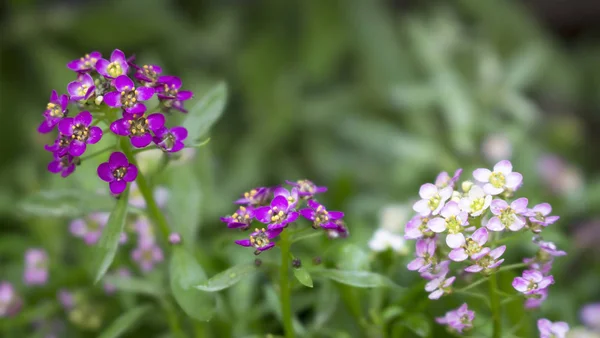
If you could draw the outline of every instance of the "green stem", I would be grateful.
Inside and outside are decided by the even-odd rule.
[[[461,292],[466,291],[479,285],[486,281],[488,278],[489,277],[484,277],[462,288],[454,290],[456,291],[454,292]]]
[[[291,243],[289,240],[289,235],[285,230],[280,236],[279,244],[281,251],[280,282],[280,294],[282,313],[282,317],[284,328],[285,336],[289,338],[294,338],[294,331],[292,322],[291,299],[291,295],[289,279],[289,260]]]
[[[498,272],[512,270],[512,269],[516,269],[524,267],[528,266],[527,265],[526,263],[515,263],[517,264],[513,264],[505,266],[504,266],[498,269]]]
[[[149,185],[148,182],[142,172],[139,169],[136,181],[139,189],[146,203],[148,212],[150,217],[158,225],[159,229],[162,234],[165,241],[167,241],[170,233],[169,227],[166,218],[159,208],[154,198],[153,191]],[[131,149],[128,138],[122,138],[121,148],[130,162],[139,168],[139,167]]]
[[[489,278],[489,288],[491,307],[492,311],[493,327],[493,338],[499,338],[502,336],[501,332],[502,328],[501,323],[501,310],[498,295],[496,291],[498,289],[497,282],[496,274],[494,272]]]

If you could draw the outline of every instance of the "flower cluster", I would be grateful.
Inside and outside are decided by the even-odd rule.
[[[454,310],[447,312],[445,316],[436,318],[436,322],[443,325],[447,325],[449,329],[462,334],[464,330],[470,330],[473,326],[473,321],[475,316],[475,312],[468,309],[468,305],[465,303],[458,308]]]
[[[407,269],[420,272],[423,278],[429,280],[425,287],[430,299],[437,299],[452,292],[452,284],[456,281],[456,276],[449,276],[451,271],[450,264],[461,266],[464,275],[478,273],[488,276],[496,272],[504,261],[502,257],[506,249],[506,245],[499,245],[502,234],[529,230],[533,233],[534,242],[540,247],[535,258],[525,259],[524,264],[530,268],[523,272],[523,276],[515,278],[512,285],[527,298],[526,307],[537,307],[547,297],[547,287],[555,282],[549,271],[554,257],[567,254],[550,242],[543,241],[540,234],[545,228],[558,221],[559,217],[550,215],[552,210],[549,204],[543,203],[530,207],[527,198],[513,198],[516,192],[522,185],[523,177],[520,173],[514,172],[511,162],[504,160],[497,163],[492,170],[481,168],[473,171],[473,180],[467,180],[458,184],[462,169],[457,170],[452,177],[444,172],[439,175],[434,184],[428,183],[421,186],[419,193],[421,199],[413,204],[413,210],[418,213],[405,225],[405,238],[416,240],[416,258],[409,263]],[[450,311],[440,322],[448,325],[458,332],[470,327],[471,316],[461,316],[461,321],[449,321],[458,315]]]
[[[128,137],[133,147],[144,148],[152,144],[166,152],[177,152],[184,148],[187,131],[184,127],[165,127],[165,113],[175,110],[185,113],[184,102],[192,98],[193,92],[181,89],[183,83],[179,77],[162,74],[162,68],[156,65],[138,65],[134,63],[134,56],[127,58],[122,51],[115,49],[109,59],[104,59],[100,53],[95,51],[68,63],[67,67],[76,73],[77,78],[66,86],[68,94],[59,95],[57,91],[53,90],[43,115],[44,119],[38,128],[38,132],[45,134],[57,130],[58,134],[54,143],[44,147],[53,154],[53,159],[48,166],[49,171],[65,177],[69,176],[80,162],[80,158],[86,151],[89,145],[97,144],[108,131],[117,136]],[[98,174],[101,179],[109,183],[111,192],[119,195],[137,175],[137,168],[129,162],[123,153],[113,151],[108,161],[98,167]],[[155,97],[157,102],[156,108],[148,109],[146,104]],[[71,117],[69,113],[69,103],[80,112]],[[107,129],[103,130],[99,125],[106,125]]]
[[[259,254],[263,251],[270,249],[275,245],[271,240],[279,236],[289,224],[293,223],[301,216],[310,221],[314,229],[324,229],[331,238],[344,237],[348,236],[348,231],[342,219],[345,213],[338,211],[329,211],[315,199],[315,195],[327,191],[326,187],[316,186],[313,182],[306,180],[300,180],[296,182],[286,181],[290,189],[281,186],[273,187],[260,187],[246,192],[234,203],[240,205],[232,215],[220,218],[222,222],[226,223],[228,228],[244,230],[251,228],[253,222],[257,221],[266,225],[266,228],[256,228],[247,239],[237,240],[236,244],[246,247],[252,247],[256,249],[255,254]],[[301,209],[303,205],[307,207]]]

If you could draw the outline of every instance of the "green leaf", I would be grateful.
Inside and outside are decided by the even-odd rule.
[[[425,315],[421,314],[415,314],[407,316],[402,322],[402,325],[406,327],[412,331],[420,337],[428,337],[431,332],[431,327],[430,322]]]
[[[366,271],[352,271],[328,269],[318,269],[311,271],[314,275],[330,279],[338,282],[344,284],[360,288],[366,288],[387,287],[396,286],[396,284],[386,277],[379,274]]]
[[[202,199],[202,192],[199,180],[194,171],[193,167],[189,165],[175,166],[169,170],[169,183],[170,197],[167,204],[167,209],[169,216],[170,222],[186,241],[184,241],[184,245],[191,249],[200,223],[200,206]]]
[[[300,268],[295,268],[293,269],[294,275],[299,282],[304,285],[311,288],[313,287],[313,282],[309,272],[308,272],[306,268],[302,267],[298,267]]]
[[[206,282],[206,276],[204,271],[193,256],[184,247],[174,247],[170,263],[170,282],[171,290],[176,301],[186,314],[197,320],[204,321],[210,320],[215,312],[216,308],[216,298],[214,294],[198,290],[195,286]]]
[[[95,258],[95,266],[97,271],[95,279],[96,284],[104,275],[112,263],[117,251],[121,234],[123,231],[127,213],[129,190],[128,188],[122,193],[112,211],[107,223],[102,232],[99,242],[96,246],[94,254]]]
[[[205,134],[221,115],[224,109],[227,97],[227,88],[224,82],[218,84],[206,94],[202,98],[189,112],[186,118],[183,122],[183,126],[188,130],[188,138],[189,142],[197,142]]]
[[[217,274],[204,283],[196,286],[200,290],[210,292],[214,292],[223,290],[228,288],[234,285],[240,281],[240,280],[258,270],[254,264],[240,264],[242,265],[237,265],[230,268]]]
[[[92,211],[110,211],[114,204],[114,199],[109,195],[102,195],[89,192],[83,192],[79,190],[62,189],[64,190],[41,191],[24,199],[19,203],[18,208],[24,213],[35,216],[46,217],[63,217],[74,218],[88,213]]]
[[[363,270],[369,270],[369,262],[370,262],[368,253],[364,250],[356,245],[352,244],[343,244],[337,252],[337,267],[342,270],[348,270],[352,271]]]
[[[113,275],[107,275],[104,279],[105,282],[110,284],[114,286],[117,290],[127,292],[150,295],[153,296],[160,296],[164,294],[162,287],[146,279],[137,278],[133,277],[124,277]]]
[[[118,318],[106,329],[99,335],[99,338],[114,338],[119,337],[133,327],[145,313],[149,311],[151,307],[147,305],[134,308],[125,313]]]

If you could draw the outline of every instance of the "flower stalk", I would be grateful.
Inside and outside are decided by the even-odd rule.
[[[489,288],[491,307],[492,312],[493,328],[493,338],[501,338],[502,336],[501,329],[502,331],[501,318],[501,310],[497,290],[498,290],[496,273],[492,273],[489,278]]]
[[[280,295],[282,314],[285,336],[289,338],[294,338],[294,332],[292,322],[291,299],[291,295],[289,279],[289,266],[290,248],[291,244],[288,233],[285,231],[281,233],[279,244],[281,251],[280,281]]]

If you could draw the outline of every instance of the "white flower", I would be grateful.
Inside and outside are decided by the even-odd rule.
[[[423,216],[432,215],[437,215],[441,210],[444,206],[446,201],[450,198],[452,194],[453,188],[449,186],[441,189],[434,185],[435,184],[427,183],[422,185],[419,191],[419,194],[422,199],[416,202],[413,206],[413,210],[417,212]]]
[[[513,167],[510,161],[504,160],[499,162],[494,166],[493,171],[483,168],[476,169],[473,173],[474,178],[478,181],[484,184],[483,190],[488,194],[493,195],[497,195],[507,190],[515,191],[522,183],[523,177],[520,173],[514,172],[512,171]]]
[[[408,254],[408,249],[405,240],[402,235],[397,234],[390,231],[386,229],[381,228],[376,230],[372,238],[369,240],[368,245],[371,250],[377,252],[381,252],[391,248],[395,252],[403,255]]]
[[[409,206],[402,204],[389,204],[380,209],[379,216],[380,222],[379,227],[388,230],[392,232],[397,233],[401,232],[404,226],[411,216],[412,212]]]
[[[485,193],[481,187],[477,186],[473,186],[469,191],[466,197],[462,198],[459,204],[462,211],[468,212],[471,216],[475,217],[481,215],[490,205],[492,200],[492,196]]]

